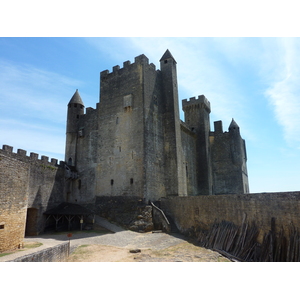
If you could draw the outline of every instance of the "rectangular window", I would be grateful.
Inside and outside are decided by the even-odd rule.
[[[133,184],[133,178],[130,179],[130,184]]]
[[[0,230],[3,229],[4,229],[4,224],[0,224]]]
[[[114,183],[114,180],[112,178],[111,180],[111,185],[115,184]]]

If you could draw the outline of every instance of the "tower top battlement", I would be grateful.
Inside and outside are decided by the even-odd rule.
[[[105,70],[101,72],[100,73],[100,77],[101,81],[108,79],[115,75],[120,75],[124,72],[128,70],[131,70],[133,66],[135,66],[139,64],[142,65],[147,65],[155,71],[156,70],[156,66],[152,63],[149,64],[149,59],[143,54],[136,57],[134,63],[131,63],[128,59],[128,61],[123,62],[123,68],[119,68],[121,67],[118,65],[117,65],[112,68],[112,72],[109,72],[109,70]]]
[[[184,111],[188,108],[197,107],[206,109],[210,114],[211,110],[210,103],[204,95],[199,95],[197,99],[194,97],[189,98],[189,102],[187,99],[182,100],[182,108]]]

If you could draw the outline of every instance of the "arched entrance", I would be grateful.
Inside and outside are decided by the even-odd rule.
[[[38,209],[34,208],[28,208],[27,211],[26,223],[25,232],[25,236],[31,236],[38,235],[38,231],[37,229],[38,221],[37,223],[38,217]]]

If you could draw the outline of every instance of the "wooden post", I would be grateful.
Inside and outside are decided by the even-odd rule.
[[[80,230],[82,230],[83,222],[83,216],[81,216],[80,223]]]

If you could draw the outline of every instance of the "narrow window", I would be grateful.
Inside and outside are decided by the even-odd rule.
[[[114,183],[114,180],[112,178],[111,181],[111,187]]]
[[[78,183],[78,189],[81,189],[81,180],[79,178]]]
[[[0,230],[3,229],[4,229],[4,224],[1,224],[0,226]]]
[[[77,119],[79,119],[79,115],[77,115]]]
[[[72,166],[72,158],[69,158],[68,163],[69,166]]]
[[[77,107],[77,104],[75,102],[74,107]]]
[[[119,152],[121,152],[121,147],[119,147]]]
[[[117,117],[116,120],[116,124],[119,124],[119,117]]]
[[[130,184],[133,184],[133,178],[130,178]]]
[[[164,60],[164,63],[167,64],[168,60]]]

